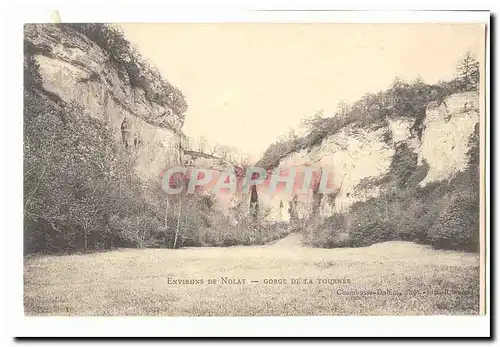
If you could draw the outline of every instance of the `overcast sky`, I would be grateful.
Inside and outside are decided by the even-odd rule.
[[[166,79],[181,90],[187,100],[188,108],[184,131],[190,137],[204,136],[209,141],[238,147],[244,152],[257,156],[289,128],[299,128],[301,118],[310,116],[319,110],[324,110],[327,115],[334,110],[339,101],[354,102],[367,92],[377,92],[387,88],[396,76],[410,80],[418,76],[429,83],[453,77],[458,59],[468,50],[482,58],[484,42],[484,27],[479,25],[438,24],[187,24],[124,24],[125,36],[140,50],[141,54],[157,65]]]

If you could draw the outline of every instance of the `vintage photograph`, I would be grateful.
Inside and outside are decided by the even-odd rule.
[[[468,23],[30,23],[24,25],[24,100],[23,141],[24,315],[33,316],[350,316],[484,315],[484,171],[486,25]]]

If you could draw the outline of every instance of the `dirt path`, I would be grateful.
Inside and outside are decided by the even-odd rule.
[[[284,238],[273,242],[268,245],[269,247],[280,248],[289,249],[298,248],[302,248],[303,246],[303,238],[301,234],[297,233],[291,233]]]

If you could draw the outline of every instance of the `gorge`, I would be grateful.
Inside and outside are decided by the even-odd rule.
[[[288,170],[295,167],[334,168],[335,193],[322,195],[313,190],[307,195],[288,194],[284,192],[270,193],[253,186],[250,192],[228,197],[209,197],[207,206],[218,210],[212,213],[201,213],[198,217],[202,226],[184,219],[183,224],[185,239],[195,245],[227,245],[257,242],[253,230],[243,242],[236,237],[227,243],[221,234],[215,239],[210,235],[212,228],[221,228],[217,222],[249,227],[256,220],[263,220],[268,227],[258,232],[265,233],[274,225],[289,225],[293,228],[306,224],[315,228],[328,222],[332,216],[349,215],[352,208],[375,200],[385,205],[385,220],[400,207],[413,202],[411,194],[435,187],[437,183],[449,184],[480,161],[477,153],[469,154],[479,145],[480,97],[478,90],[466,90],[454,84],[429,85],[420,80],[410,83],[397,81],[385,92],[364,97],[343,114],[317,119],[307,135],[271,145],[256,166],[269,170]],[[103,25],[79,24],[30,24],[25,26],[25,77],[33,81],[27,84],[34,106],[43,105],[37,112],[37,117],[51,112],[45,105],[64,113],[69,106],[82,112],[76,117],[89,117],[107,129],[113,140],[131,158],[121,164],[130,167],[138,178],[137,186],[161,184],[161,174],[165,168],[185,165],[223,171],[235,165],[227,159],[186,148],[187,137],[182,131],[187,105],[181,91],[170,84],[116,32]],[[169,245],[173,236],[166,236],[176,230],[174,248],[181,223],[181,209],[204,210],[198,204],[204,197],[189,200],[153,201],[159,197],[146,194],[143,198],[154,206],[150,212],[144,212],[138,205],[135,219],[129,233],[144,229],[151,233],[144,236],[119,232],[122,243],[146,245],[161,234],[164,240],[150,245]],[[92,235],[100,233],[100,228],[114,218],[118,220],[109,230],[124,229],[125,211],[108,212],[107,207],[93,207],[85,212],[70,241],[47,241],[47,236],[40,236],[49,244],[69,244],[80,249],[79,235],[83,233],[85,250]],[[39,222],[44,221],[44,227],[63,231],[73,217],[59,217],[66,214],[82,216],[82,212],[47,209],[41,205],[48,204],[43,196],[35,203],[39,187],[28,187],[26,206],[38,211],[30,214],[37,228],[41,228]],[[329,231],[328,241],[310,243],[323,247],[355,245],[348,242],[352,219],[342,217],[343,232]],[[42,150],[30,163],[44,171]],[[443,192],[438,199],[441,204],[455,192]],[[153,215],[154,222],[142,220],[143,213]],[[120,161],[116,153],[101,160]],[[419,210],[411,218],[420,219],[426,214]],[[469,191],[460,186],[458,200]],[[79,195],[77,200],[86,206],[92,205]],[[115,177],[117,168],[109,168],[109,177]],[[92,226],[99,214],[103,224]],[[472,195],[477,194],[477,186],[469,187]],[[96,237],[94,247],[99,247],[100,237]],[[438,212],[432,223],[441,217]],[[246,215],[254,216],[247,221]]]

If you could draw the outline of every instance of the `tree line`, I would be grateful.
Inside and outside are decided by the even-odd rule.
[[[478,90],[480,81],[479,63],[471,52],[466,52],[462,58],[457,62],[456,75],[451,81],[442,81],[433,85],[427,84],[419,77],[411,81],[405,81],[397,77],[387,90],[376,93],[368,93],[352,104],[341,101],[338,105],[335,113],[329,116],[325,116],[324,112],[320,111],[302,120],[302,125],[306,134],[300,137],[293,130],[289,130],[288,134],[279,138],[276,142],[270,145],[263,155],[257,166],[268,168],[276,167],[281,159],[293,152],[312,147],[320,143],[325,138],[337,132],[344,127],[350,125],[361,127],[374,126],[387,126],[387,120],[393,118],[406,118],[413,122],[411,129],[417,136],[421,136],[423,122],[427,105],[433,101],[440,102],[450,95],[459,92]]]

